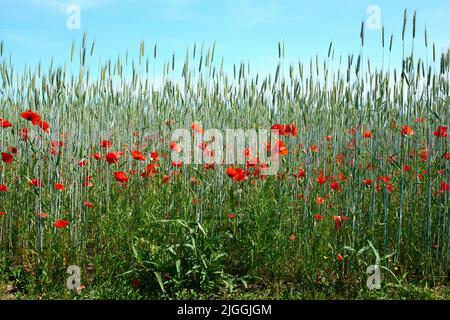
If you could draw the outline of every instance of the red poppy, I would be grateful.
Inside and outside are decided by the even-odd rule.
[[[132,282],[131,281],[133,287],[139,287],[141,282],[140,281],[139,279],[133,279]]]
[[[403,126],[402,129],[402,134],[405,136],[412,136],[414,135],[414,131],[411,127],[407,126]]]
[[[65,190],[65,186],[63,184],[59,183],[55,183],[54,186],[55,190],[59,190],[60,191]]]
[[[339,188],[339,183],[337,182],[330,182],[330,188],[333,190],[338,190]]]
[[[337,260],[342,262],[344,259],[344,257],[340,254],[339,254],[336,256]]]
[[[368,186],[372,184],[372,180],[369,178],[365,179],[364,178],[363,182],[365,186]]]
[[[43,184],[41,180],[37,179],[32,179],[28,181],[29,185],[33,186],[38,189],[43,187]]]
[[[8,147],[8,150],[13,154],[17,154],[17,148],[13,147],[9,146],[11,147]]]
[[[338,230],[339,230],[342,225],[343,221],[350,220],[350,218],[346,216],[333,216],[333,220],[335,221],[335,229]]]
[[[170,141],[170,147],[172,151],[177,152],[177,153],[181,151],[181,146],[176,143],[177,142],[172,141],[171,143]]]
[[[92,209],[94,206],[91,202],[87,201],[86,200],[83,204],[84,206],[90,209]]]
[[[288,154],[289,153],[288,149],[283,142],[283,141],[277,139],[275,142],[276,145],[272,151],[273,153],[276,147],[277,148],[278,146],[278,154],[283,156]]]
[[[79,161],[78,165],[81,167],[85,167],[88,163],[88,161],[86,160],[83,160]]]
[[[6,212],[0,212],[0,217],[2,217],[6,215]]]
[[[332,136],[330,135],[328,135],[324,138],[328,141],[331,141],[332,140]]]
[[[435,136],[439,138],[440,137],[446,137],[447,135],[447,131],[448,127],[446,126],[438,126],[437,130],[433,133]]]
[[[320,214],[315,214],[314,217],[314,219],[318,221],[322,221],[323,220],[323,216]]]
[[[410,171],[410,166],[408,165],[404,165],[403,167],[403,171],[408,172]]]
[[[193,123],[191,126],[192,130],[193,130],[197,133],[199,134],[203,134],[204,133],[204,129],[198,124],[197,123]]]
[[[322,175],[319,175],[316,179],[316,180],[319,184],[323,184],[322,185],[326,183],[326,177]]]
[[[108,140],[102,140],[100,144],[101,144],[101,148],[106,149],[108,149],[112,147],[112,142]]]
[[[12,123],[5,119],[0,118],[0,127],[5,128],[11,127],[12,125]]]
[[[129,180],[125,173],[123,172],[114,172],[115,179],[119,182],[121,183],[125,183]]]
[[[441,182],[440,185],[440,189],[443,191],[449,191],[449,183]]]
[[[50,126],[48,122],[43,121],[39,121],[38,125],[45,133],[49,133]]]
[[[141,161],[145,161],[146,159],[143,154],[139,151],[135,150],[136,151],[132,151],[132,155],[135,160]]]
[[[65,220],[58,220],[53,224],[56,228],[60,229],[61,228],[65,228],[69,225],[69,221]]]
[[[34,125],[38,125],[41,120],[41,118],[39,114],[30,110],[29,111],[23,112],[19,115],[23,118],[29,121]]]
[[[304,171],[302,168],[300,168],[297,173],[294,174],[294,177],[299,178],[304,178],[306,175],[305,169]]]
[[[450,152],[446,152],[443,156],[444,159],[446,160],[450,160]]]
[[[103,158],[103,154],[99,153],[95,153],[93,156],[95,160],[99,161]]]
[[[3,152],[1,153],[2,157],[2,161],[5,163],[12,163],[14,159],[13,155],[12,155],[8,153]]]
[[[316,153],[318,152],[318,146],[315,144],[311,145],[310,148],[311,152]]]
[[[363,134],[363,138],[372,138],[373,136],[373,135],[371,131],[364,131]]]
[[[0,184],[0,192],[8,192],[9,190],[9,188],[7,186]]]
[[[181,161],[173,161],[171,162],[172,166],[177,167],[181,167],[183,164],[183,162]]]
[[[106,160],[110,165],[112,164],[116,164],[119,160],[119,159],[122,154],[122,152],[111,152],[106,155]]]
[[[235,218],[235,214],[229,213],[228,215],[227,213],[227,218],[230,219],[231,219]]]
[[[158,154],[158,152],[151,152],[151,158],[156,161],[159,161]]]
[[[163,184],[165,184],[169,182],[170,181],[170,177],[168,175],[164,175],[162,180]]]

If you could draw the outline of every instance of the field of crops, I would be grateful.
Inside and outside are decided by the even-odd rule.
[[[365,57],[364,26],[361,30],[361,47],[359,55],[340,55],[330,43],[327,58],[284,65],[284,44],[278,43],[279,65],[271,76],[255,76],[247,64],[236,65],[231,73],[224,70],[222,61],[215,56],[215,48],[192,47],[183,54],[184,67],[177,70],[178,57],[165,57],[163,80],[153,80],[153,67],[158,56],[158,47],[141,44],[139,57],[132,59],[127,55],[98,65],[91,58],[96,46],[85,37],[79,50],[72,46],[70,62],[44,70],[40,65],[18,74],[3,42],[0,49],[1,88],[0,93],[0,281],[19,298],[129,298],[264,297],[268,298],[391,297],[415,298],[416,288],[442,289],[448,298],[450,243],[450,158],[449,107],[450,53],[439,54],[426,35],[415,34],[415,21],[405,21],[403,32],[395,37],[381,34],[380,43],[384,64],[373,67]],[[266,143],[267,160],[250,146],[234,148],[228,141],[224,151],[242,155],[245,163],[235,164],[212,160],[189,164],[177,158],[191,146],[206,157],[215,155],[212,145],[215,140],[209,128],[224,133],[226,129],[274,130]],[[193,143],[172,140],[175,129],[188,129]],[[403,46],[404,61],[390,62],[391,46]],[[427,55],[415,56],[414,42],[425,42]],[[275,174],[264,173],[276,155],[280,166]],[[368,287],[368,277],[375,275],[380,272],[379,288]],[[75,273],[80,275],[78,281],[67,280]],[[405,48],[406,37],[413,46]]]

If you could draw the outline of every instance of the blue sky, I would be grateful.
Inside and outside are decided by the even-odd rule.
[[[427,26],[430,42],[435,41],[439,52],[450,46],[450,2],[446,0],[425,1],[421,0],[342,0],[338,1],[266,0],[63,0],[0,0],[0,39],[4,40],[7,53],[12,53],[14,64],[19,69],[25,64],[34,65],[40,60],[46,65],[52,57],[58,63],[68,62],[72,41],[80,44],[84,31],[88,33],[88,41],[96,40],[94,66],[101,59],[115,58],[119,53],[124,54],[128,49],[132,56],[138,56],[140,40],[144,40],[149,54],[154,43],[158,43],[160,61],[170,61],[173,52],[179,60],[184,59],[186,47],[192,48],[193,44],[209,46],[216,41],[216,60],[224,57],[226,66],[241,62],[250,62],[252,70],[262,72],[273,71],[277,62],[277,41],[284,41],[286,46],[286,64],[301,60],[306,62],[317,53],[321,58],[326,56],[329,44],[332,40],[337,53],[359,53],[359,31],[361,22],[369,17],[367,9],[371,4],[379,7],[387,38],[394,32],[394,50],[399,54],[403,11],[406,7],[411,21],[413,11],[417,9],[417,50],[423,50],[423,28]],[[375,65],[380,59],[380,30],[366,30],[366,51],[374,60]],[[81,26],[79,30],[69,30],[66,25],[69,16],[66,11],[69,4],[75,4],[80,7]],[[411,23],[406,32],[411,34]]]

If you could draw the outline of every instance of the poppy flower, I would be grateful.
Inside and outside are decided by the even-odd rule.
[[[338,190],[339,188],[339,183],[337,182],[330,182],[330,188],[333,190]]]
[[[314,217],[315,220],[318,221],[322,221],[323,220],[323,216],[320,214],[315,214]]]
[[[229,213],[228,215],[227,213],[227,218],[230,219],[231,219],[235,218],[235,214]]]
[[[304,171],[302,168],[300,168],[297,173],[294,174],[294,177],[299,178],[304,178],[306,175],[305,169]]]
[[[364,131],[363,134],[363,138],[372,138],[373,136],[372,132],[370,131]]]
[[[6,212],[0,212],[0,217],[2,217],[6,215]]]
[[[344,257],[340,254],[339,253],[336,257],[338,261],[342,262],[344,259]]]
[[[43,184],[41,180],[37,179],[32,179],[28,181],[28,184],[31,186],[33,186],[38,189],[43,187]]]
[[[319,184],[323,184],[322,185],[326,183],[326,177],[322,175],[319,175],[316,179],[316,180]]]
[[[441,182],[440,185],[440,189],[443,191],[449,191],[449,183]]]
[[[316,153],[318,152],[318,146],[315,144],[311,145],[310,148],[311,152]]]
[[[290,235],[289,240],[292,241],[296,241],[297,240],[297,236],[295,234],[291,234],[293,235]]]
[[[163,184],[167,184],[170,180],[170,177],[168,175],[164,175],[162,181]]]
[[[56,190],[60,191],[65,190],[65,186],[63,184],[59,183],[55,183],[54,186],[55,190]]]
[[[36,217],[37,216],[43,219],[46,219],[48,215],[45,213],[38,213],[40,212],[36,213]]]
[[[0,184],[0,192],[5,192],[5,193],[9,191],[9,188],[7,186]]]
[[[159,161],[158,154],[158,152],[151,152],[151,158],[156,161]]]
[[[5,128],[11,127],[12,125],[12,123],[5,119],[0,118],[0,127]]]
[[[204,129],[198,124],[197,123],[193,123],[191,126],[192,130],[199,134],[203,134],[204,133]]]
[[[112,164],[116,164],[119,160],[119,159],[122,154],[122,152],[111,152],[106,155],[106,160],[110,165]]]
[[[93,156],[95,160],[99,161],[103,158],[103,154],[99,153],[95,153]]]
[[[339,230],[342,225],[343,221],[350,220],[350,218],[346,216],[333,216],[333,220],[335,221],[335,229],[338,230]]]
[[[181,151],[181,146],[175,142],[173,141],[171,142],[170,143],[170,147],[172,151],[177,152],[177,153]]]
[[[227,168],[226,171],[227,175],[230,177],[232,177],[236,175],[237,173],[236,169],[233,167],[231,166]]]
[[[123,172],[114,172],[115,179],[119,182],[121,183],[125,183],[129,180],[125,173]]]
[[[91,202],[87,201],[86,200],[83,204],[84,206],[90,209],[92,209],[94,206]]]
[[[320,205],[325,203],[325,199],[323,197],[317,196],[316,197],[316,202],[319,206]]]
[[[405,136],[412,136],[414,135],[414,131],[411,127],[407,126],[403,126],[402,129],[402,134]]]
[[[172,166],[177,167],[181,167],[183,163],[182,161],[173,161],[171,162]]]
[[[289,153],[288,149],[283,142],[283,141],[277,139],[275,142],[275,145],[273,149],[272,148],[272,152],[277,151],[278,151],[278,155],[282,155],[283,156],[288,154]],[[275,149],[278,148],[278,150]]]
[[[82,160],[78,162],[79,167],[85,167],[87,165],[88,161],[86,160]]]
[[[448,127],[446,126],[438,126],[437,130],[433,133],[435,136],[439,138],[440,137],[446,137],[447,135],[447,131]]]
[[[136,151],[132,151],[132,155],[134,159],[140,161],[144,161],[146,160],[143,154],[139,151],[135,150]]]
[[[444,159],[446,160],[450,160],[450,152],[446,152],[443,156]]]
[[[37,113],[30,110],[29,111],[23,112],[20,115],[20,116],[28,121],[29,121],[34,125],[36,125],[40,123],[41,119],[40,115]]]
[[[8,151],[9,151],[13,154],[17,154],[17,150],[18,152],[17,148],[13,147],[9,146],[11,147],[8,147]]]
[[[8,153],[3,152],[1,153],[2,157],[2,161],[5,163],[12,163],[14,159],[13,155],[12,155]]]
[[[365,186],[368,186],[372,184],[372,180],[369,178],[365,179],[364,178],[363,182]]]
[[[100,144],[102,149],[108,149],[112,147],[112,142],[108,140],[102,140]]]
[[[48,122],[43,121],[39,121],[38,125],[45,133],[49,133],[50,126]]]
[[[410,171],[410,166],[408,165],[404,165],[403,167],[403,171],[408,172]]]
[[[328,135],[325,137],[326,141],[331,141],[332,140],[332,136],[330,135]]]
[[[57,220],[53,225],[57,228],[59,229],[64,228],[65,228],[69,225],[69,221],[65,220]]]
[[[83,187],[87,187],[90,188],[94,186],[94,183],[91,182],[92,177],[91,176],[87,176],[86,175],[85,180],[82,185]]]

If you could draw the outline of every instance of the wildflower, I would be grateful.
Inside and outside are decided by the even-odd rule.
[[[326,177],[322,175],[319,175],[316,179],[316,180],[319,184],[323,184],[322,185],[326,183]]]
[[[124,184],[125,183],[129,180],[125,173],[123,172],[114,172],[115,179],[119,182]]]
[[[363,134],[363,138],[372,138],[373,136],[372,132],[370,131],[364,131]]]
[[[408,165],[404,165],[403,167],[403,171],[408,172],[410,171],[410,166]]]
[[[402,134],[405,136],[412,136],[414,135],[414,131],[411,127],[407,126],[403,126],[402,129]]]
[[[41,119],[40,115],[37,113],[30,110],[29,111],[23,112],[20,115],[20,116],[28,121],[29,121],[34,125],[36,125],[40,123]]]
[[[60,191],[65,190],[65,186],[63,184],[59,183],[55,183],[54,186],[55,190],[56,190]]]
[[[12,163],[14,159],[13,155],[12,155],[8,153],[3,152],[1,153],[2,159],[2,161],[5,163]]]
[[[168,175],[164,175],[162,180],[163,184],[165,184],[169,182],[170,181],[170,177]]]
[[[333,190],[338,190],[339,188],[339,183],[337,182],[330,182],[330,188]]]
[[[435,136],[439,138],[440,137],[446,137],[447,135],[447,131],[448,127],[446,126],[438,126],[437,130],[433,133]]]
[[[199,134],[203,134],[204,133],[204,129],[198,124],[197,123],[193,123],[191,126],[192,130]]]
[[[103,154],[99,153],[95,153],[93,156],[95,160],[99,161],[103,158]]]
[[[0,127],[5,128],[11,127],[12,125],[12,123],[5,119],[0,118]]]
[[[227,213],[227,218],[230,219],[236,218],[234,217],[237,215],[230,213],[228,215]]]
[[[108,140],[102,140],[100,144],[102,149],[108,149],[112,147],[112,142]]]
[[[117,163],[119,159],[122,154],[122,152],[111,152],[106,155],[106,160],[111,166],[111,164],[115,164]]]
[[[333,216],[333,220],[335,221],[335,229],[338,230],[339,230],[342,225],[343,221],[350,220],[350,218],[346,216]]]
[[[9,192],[9,188],[5,185],[0,184],[0,192],[5,192],[3,193]]]
[[[339,253],[336,257],[338,261],[342,262],[344,259],[344,257],[340,254]]]
[[[135,150],[137,151],[132,151],[132,155],[135,160],[141,161],[145,161],[146,159],[143,154],[139,151]]]
[[[28,181],[28,183],[30,186],[34,186],[35,188],[39,189],[43,187],[43,184],[41,180],[37,179],[32,179]]]
[[[294,234],[292,234],[289,238],[290,241],[296,241],[297,240],[297,236]]]
[[[57,228],[59,229],[64,228],[65,228],[69,225],[69,221],[65,220],[57,220],[53,225]]]
[[[38,125],[45,133],[49,133],[50,126],[48,122],[43,121],[39,121]]]
[[[372,184],[372,180],[369,178],[365,179],[364,178],[363,182],[365,186],[368,186]]]
[[[90,209],[92,209],[94,205],[90,202],[89,201],[85,201],[83,204],[84,206]]]
[[[320,214],[315,214],[314,217],[315,220],[318,221],[322,221],[323,220],[323,216]]]
[[[172,151],[177,152],[177,153],[181,151],[181,146],[175,142],[173,141],[171,142],[170,143],[170,147]]]
[[[6,212],[0,212],[0,217],[2,217],[6,215]]]

